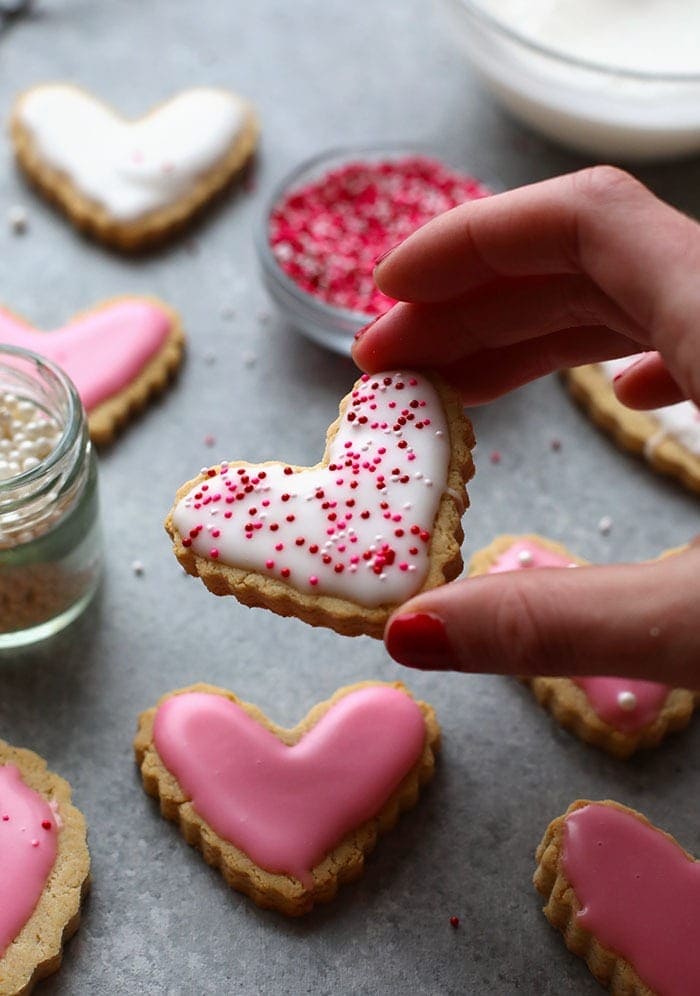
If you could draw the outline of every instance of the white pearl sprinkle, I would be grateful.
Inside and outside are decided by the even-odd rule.
[[[613,522],[611,516],[604,516],[599,520],[598,527],[599,532],[603,535],[608,535],[612,528]]]
[[[145,569],[143,563],[139,560],[134,560],[132,563],[132,570],[135,576],[143,576]]]
[[[10,207],[7,213],[7,218],[8,224],[12,231],[17,234],[21,234],[26,231],[28,223],[28,216],[24,207],[17,204]]]
[[[617,697],[617,701],[619,706],[623,711],[630,712],[636,708],[637,704],[637,698],[635,694],[628,690],[620,692]]]
[[[518,557],[517,557],[519,564],[523,567],[529,567],[533,565],[534,559],[532,553],[528,550],[523,550],[518,553]]]

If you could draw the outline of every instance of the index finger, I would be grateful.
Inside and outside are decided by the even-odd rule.
[[[374,274],[378,285],[386,294],[404,301],[427,303],[449,300],[496,279],[562,273],[585,273],[632,317],[649,330],[660,303],[682,281],[681,274],[700,265],[700,235],[694,222],[658,199],[630,175],[612,167],[597,167],[463,204],[427,223],[381,261]]]

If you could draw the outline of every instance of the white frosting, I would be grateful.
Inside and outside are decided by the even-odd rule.
[[[690,400],[673,405],[644,412],[658,424],[659,429],[647,442],[646,449],[647,455],[653,452],[666,438],[670,438],[694,454],[700,456],[700,409]],[[599,365],[611,382],[615,375],[631,365],[637,357],[625,357],[604,362]]]
[[[440,500],[446,488],[451,453],[449,428],[439,395],[431,383],[418,374],[383,373],[357,382],[327,456],[328,465],[294,472],[283,464],[234,466],[224,464],[205,481],[201,481],[176,506],[172,520],[181,537],[200,556],[283,580],[298,591],[310,594],[339,596],[368,607],[405,600],[421,587],[429,568],[429,547]]]
[[[492,12],[494,16],[523,35],[573,57],[620,68],[661,72],[700,72],[700,0],[478,0],[479,5]]]
[[[190,191],[194,183],[223,157],[241,132],[245,117],[244,104],[233,94],[219,89],[197,88],[184,91],[139,120],[127,121],[89,94],[69,85],[56,84],[37,87],[29,91],[19,105],[19,120],[30,134],[40,156],[51,167],[66,174],[80,194],[103,206],[115,219],[129,221],[181,199]]]

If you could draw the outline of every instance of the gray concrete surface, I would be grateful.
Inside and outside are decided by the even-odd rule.
[[[189,337],[188,359],[174,388],[144,414],[99,461],[108,563],[102,592],[89,614],[53,642],[4,657],[0,665],[0,737],[40,752],[70,783],[89,821],[94,883],[81,929],[67,949],[62,971],[37,989],[46,994],[401,993],[549,996],[600,992],[595,980],[546,924],[531,883],[533,851],[547,822],[577,796],[616,798],[641,809],[698,855],[699,724],[625,765],[608,758],[560,730],[515,681],[501,678],[403,673],[376,640],[344,638],[214,597],[179,570],[161,524],[178,484],[215,457],[316,462],[326,427],[355,375],[351,363],[306,342],[270,312],[252,250],[252,231],[268,189],[298,159],[339,143],[416,140],[504,186],[524,183],[578,167],[584,161],[547,144],[509,121],[483,93],[441,29],[436,10],[425,0],[223,3],[212,0],[40,0],[34,16],[0,31],[0,114],[4,120],[16,91],[43,80],[73,79],[134,116],[183,86],[222,83],[250,97],[260,109],[263,133],[254,191],[234,193],[170,249],[130,262],[85,240],[28,190],[14,169],[6,142],[0,149],[0,300],[39,326],[50,327],[105,297],[129,291],[157,293],[181,310]],[[259,910],[210,870],[141,790],[130,749],[137,713],[168,689],[200,679],[226,685],[289,725],[340,685],[367,677],[402,678],[439,710],[445,747],[437,778],[417,808],[377,848],[360,883],[345,888],[333,904],[295,923]],[[547,379],[473,414],[479,442],[465,555],[502,531],[539,530],[595,561],[646,557],[685,540],[699,527],[697,500],[617,450],[573,407],[557,379]],[[639,171],[660,194],[693,214],[700,212],[699,161]],[[23,237],[14,236],[2,222],[9,205],[25,204],[31,224]],[[603,514],[614,520],[608,537],[596,528]],[[492,448],[503,453],[498,467],[487,460]],[[563,441],[560,453],[549,449],[553,435]]]

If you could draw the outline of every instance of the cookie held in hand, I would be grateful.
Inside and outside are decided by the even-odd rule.
[[[401,812],[415,805],[421,786],[432,777],[440,733],[432,707],[414,700],[401,684],[366,682],[339,689],[330,699],[316,706],[293,730],[283,729],[229,691],[202,683],[166,694],[155,707],[141,714],[134,746],[146,791],[159,799],[162,815],[178,823],[187,841],[200,849],[208,863],[220,869],[227,882],[263,907],[273,908],[292,916],[306,912],[316,903],[332,899],[341,883],[354,880],[362,873],[365,855],[373,849],[378,836],[393,827]]]
[[[106,301],[75,317],[64,327],[49,332],[39,331],[6,309],[0,306],[0,342],[30,350],[56,363],[69,377],[76,387],[87,413],[91,438],[98,444],[110,443],[119,429],[156,394],[163,390],[180,364],[184,347],[184,335],[179,314],[160,300],[148,297],[123,296]]]
[[[31,751],[12,747],[0,740],[0,915],[0,992],[6,996],[23,996],[31,991],[37,981],[56,971],[61,964],[63,944],[78,928],[81,903],[89,885],[90,862],[84,817],[71,803],[70,787],[63,779],[48,771],[44,760]]]
[[[595,978],[615,996],[686,996],[700,991],[700,948],[697,943],[697,911],[700,905],[700,865],[670,835],[652,825],[642,814],[612,801],[594,802],[578,800],[550,824],[537,851],[534,884],[547,901],[543,911],[549,922],[563,934],[568,949],[585,959]]]
[[[180,488],[166,524],[177,558],[190,575],[199,576],[214,594],[230,594],[246,605],[258,606],[348,635],[366,634],[381,637],[390,612],[412,595],[454,579],[461,570],[462,515],[468,504],[465,483],[472,475],[472,430],[456,394],[426,374],[393,372],[361,377],[341,403],[339,417],[328,430],[325,456],[314,468],[300,468],[281,463],[249,464],[235,461],[207,469]]]
[[[559,724],[586,742],[602,748],[620,759],[625,759],[639,749],[657,746],[668,733],[682,729],[690,722],[698,697],[697,693],[651,681],[612,677],[538,677],[521,679],[529,685],[538,701],[552,714]],[[584,566],[587,562],[571,553],[565,546],[537,535],[512,536],[502,535],[471,557],[469,577],[500,572],[530,570],[544,567],[565,568]]]
[[[630,409],[618,401],[612,386],[614,376],[632,364],[636,357],[627,357],[598,364],[588,365],[568,370],[565,374],[570,392],[589,413],[594,422],[610,434],[621,447],[644,456],[654,469],[679,479],[691,490],[700,492],[700,409],[689,400],[662,408],[647,411]]]
[[[248,102],[227,90],[201,87],[185,90],[151,110],[146,116],[134,121],[126,120],[89,93],[71,84],[53,83],[32,87],[17,98],[11,116],[11,134],[17,159],[22,169],[44,195],[58,204],[76,226],[104,242],[126,251],[139,250],[165,240],[181,228],[240,172],[256,149],[258,127],[255,115]]]

